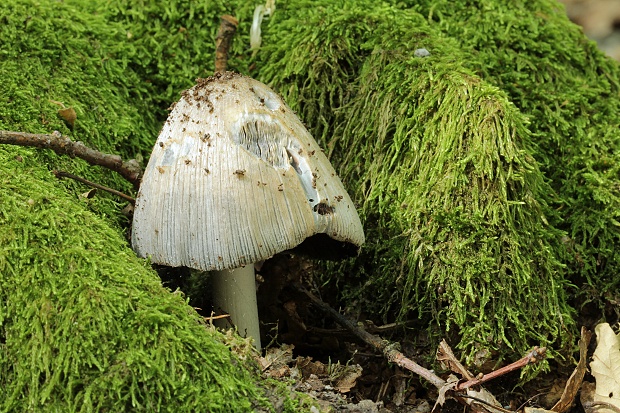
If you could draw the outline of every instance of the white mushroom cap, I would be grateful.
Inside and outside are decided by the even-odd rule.
[[[151,258],[152,262],[174,266],[185,266],[202,270],[219,270],[239,267],[266,259],[279,252],[316,241],[309,249],[316,253],[320,243],[325,245],[325,255],[333,255],[334,251],[356,250],[364,241],[363,230],[354,205],[325,155],[294,113],[276,93],[260,82],[238,74],[224,73],[205,79],[199,79],[197,85],[183,93],[181,100],[175,105],[160,133],[147,166],[137,198],[133,221],[132,244],[139,256]]]

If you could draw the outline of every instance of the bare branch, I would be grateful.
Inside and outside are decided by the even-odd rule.
[[[136,190],[139,186],[142,173],[141,169],[135,160],[131,160],[126,162],[118,155],[106,154],[90,148],[79,141],[72,141],[69,137],[61,135],[57,130],[50,134],[35,134],[20,132],[4,131],[0,130],[0,144],[9,144],[21,146],[34,147],[52,150],[60,155],[66,155],[83,159],[92,165],[99,165],[119,173],[123,178],[132,183]]]
[[[459,384],[456,388],[456,390],[466,389],[472,386],[476,386],[511,372],[522,368],[530,364],[536,363],[544,359],[546,354],[546,347],[534,347],[528,354],[519,360],[497,370],[491,372],[479,378],[475,378]]]

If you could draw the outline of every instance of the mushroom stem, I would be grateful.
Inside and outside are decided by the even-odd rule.
[[[254,345],[259,351],[261,347],[259,321],[257,307],[255,273],[253,264],[244,267],[228,270],[216,271],[212,271],[214,308],[230,314],[231,319],[240,335],[247,337],[251,337],[254,341]],[[224,319],[215,322],[216,326],[221,327],[225,327],[226,320]]]

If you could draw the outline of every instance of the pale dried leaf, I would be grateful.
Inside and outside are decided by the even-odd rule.
[[[590,364],[592,374],[596,380],[596,391],[594,397],[594,402],[601,402],[610,404],[620,409],[620,340],[607,323],[603,323],[596,326],[595,330],[597,337],[597,347],[594,353],[592,362]],[[596,410],[601,413],[611,413],[612,409],[603,408]]]
[[[84,193],[80,194],[80,197],[87,199],[91,199],[92,198],[96,195],[97,191],[97,189],[95,188],[93,188],[88,191]]]
[[[454,375],[450,375],[447,380],[445,385],[442,386],[439,390],[439,394],[435,404],[433,411],[438,404],[442,406],[445,402],[446,398],[446,393],[451,390],[452,390],[457,386],[459,379]]]
[[[474,377],[460,362],[456,357],[453,352],[451,348],[448,344],[444,338],[440,343],[437,350],[436,357],[440,364],[443,368],[447,369],[449,368],[452,372],[457,373],[463,376],[466,380],[470,380],[474,378]]]
[[[293,362],[293,353],[294,345],[283,344],[281,347],[269,347],[266,351],[265,357],[259,357],[258,361],[261,367],[264,372],[268,370],[276,370],[288,365]]]
[[[536,407],[525,407],[524,409],[524,413],[554,413],[552,412],[554,411]]]

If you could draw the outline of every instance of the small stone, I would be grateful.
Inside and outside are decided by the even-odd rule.
[[[414,56],[417,57],[426,57],[430,56],[430,52],[427,49],[423,48],[419,48],[414,51]]]

